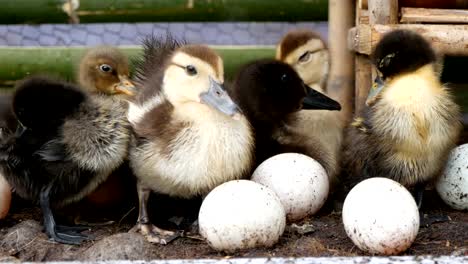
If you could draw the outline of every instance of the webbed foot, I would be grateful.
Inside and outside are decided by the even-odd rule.
[[[156,243],[165,245],[169,243],[178,238],[183,236],[183,232],[181,231],[170,231],[162,229],[157,227],[152,224],[143,224],[139,223],[130,231],[136,231],[142,234],[146,238],[148,242],[152,243]]]

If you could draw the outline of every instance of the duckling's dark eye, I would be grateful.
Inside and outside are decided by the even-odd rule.
[[[305,62],[309,60],[310,56],[311,53],[308,51],[304,53],[299,57],[298,61],[301,62]]]
[[[186,71],[188,75],[193,76],[197,74],[197,70],[196,69],[193,65],[189,65],[185,67]]]
[[[281,77],[281,81],[284,83],[286,83],[288,80],[288,76],[285,74],[284,73]]]
[[[110,72],[112,71],[112,67],[106,64],[103,64],[99,66],[99,69],[104,72]]]

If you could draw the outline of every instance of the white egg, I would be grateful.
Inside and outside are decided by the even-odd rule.
[[[209,193],[202,203],[199,214],[199,223],[200,233],[207,241],[212,248],[222,251],[230,252],[240,249],[267,246],[271,246],[276,243],[284,231],[286,219],[284,210],[279,199],[274,192],[266,187],[251,181],[243,180],[238,180],[225,183],[217,187]]]
[[[344,227],[348,236],[359,249],[375,254],[393,255],[404,251],[409,248],[416,238],[419,228],[419,213],[418,208],[414,199],[407,189],[397,182],[386,178],[373,178],[362,181],[358,184],[350,191],[345,200],[342,214]]]
[[[11,190],[10,186],[7,181],[6,181],[2,175],[0,175],[0,219],[3,219],[8,213],[10,207],[11,201]]]
[[[441,176],[436,183],[436,189],[442,199],[448,205],[455,209],[462,210],[468,210],[468,144],[464,144],[452,150],[445,168]]]
[[[315,213],[323,206],[327,198],[329,190],[329,180],[325,170],[318,162],[306,155],[295,153],[285,153],[274,156],[268,159],[259,165],[252,175],[252,180],[268,187],[274,191],[280,199],[285,209],[288,222],[296,221]]]

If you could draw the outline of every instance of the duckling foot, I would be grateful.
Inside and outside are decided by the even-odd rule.
[[[159,228],[151,224],[138,224],[131,230],[138,231],[151,243],[156,243],[165,245],[182,236],[183,232],[179,231],[173,232],[175,231],[170,231]]]

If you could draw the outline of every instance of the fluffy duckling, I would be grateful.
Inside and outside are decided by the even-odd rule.
[[[129,66],[127,58],[119,49],[111,46],[98,46],[87,51],[83,56],[80,62],[77,74],[77,80],[81,87],[91,93],[113,95],[124,95],[131,96],[134,92],[134,86],[129,79]]]
[[[336,184],[340,166],[339,160],[345,123],[344,117],[342,113],[333,111],[316,111],[303,110],[290,115],[278,134],[288,134],[292,137],[304,137],[321,143],[320,149],[324,158],[322,164],[326,168],[332,186]],[[312,88],[322,93],[326,94],[326,86],[330,65],[329,58],[329,54],[326,43],[320,38],[319,34],[309,30],[293,30],[286,34],[277,46],[276,54],[276,58],[292,66],[307,85]]]
[[[136,141],[130,152],[130,164],[138,180],[139,210],[137,229],[151,242],[165,244],[177,234],[160,229],[150,223],[147,211],[147,201],[151,191],[175,197],[188,198],[204,195],[221,183],[243,177],[251,170],[252,161],[253,141],[251,129],[247,120],[240,112],[223,87],[223,62],[219,55],[209,48],[201,45],[180,45],[170,37],[165,40],[150,38],[145,41],[144,60],[137,71],[136,82],[139,92],[134,102],[130,103],[129,118],[136,135]]]
[[[450,92],[440,83],[436,64],[436,55],[430,44],[417,33],[405,30],[396,30],[385,35],[377,45],[372,55],[372,61],[378,72],[379,76],[370,91],[363,112],[358,115],[347,131],[344,158],[344,164],[348,168],[351,185],[370,177],[387,177],[396,181],[409,188],[415,187],[417,204],[421,205],[424,186],[438,176],[446,161],[450,150],[454,147],[461,129],[459,108],[454,102]]]
[[[80,200],[94,190],[115,169],[120,166],[127,156],[130,139],[130,126],[126,117],[126,104],[121,100],[115,100],[107,96],[91,96],[71,84],[38,76],[26,79],[18,85],[13,96],[13,111],[19,124],[16,132],[3,141],[0,147],[0,171],[15,190],[18,195],[26,199],[39,202],[43,213],[45,231],[50,238],[58,243],[78,244],[89,237],[77,232],[83,229],[76,227],[66,227],[55,224],[52,209]]]
[[[127,99],[135,93],[135,88],[129,77],[129,63],[126,55],[117,48],[112,46],[98,46],[87,50],[81,59],[79,65],[76,75],[80,87],[92,95],[103,95],[112,96],[118,99]],[[109,177],[107,181],[102,184],[94,192],[87,196],[86,200],[97,207],[108,207],[121,206],[121,202],[129,196],[129,191],[125,186],[129,184],[128,170],[128,163],[125,163],[123,168],[120,168]]]
[[[304,29],[297,29],[290,31],[281,39],[276,48],[276,59],[284,62],[292,66],[307,85],[316,90],[322,93],[326,92],[326,87],[330,66],[330,58],[328,49],[325,42],[318,33]]]
[[[329,171],[326,154],[323,150],[322,142],[309,137],[297,135],[293,136],[289,135],[287,131],[281,130],[290,115],[302,109],[322,109],[337,110],[341,108],[339,103],[307,86],[291,66],[276,60],[265,59],[250,63],[241,68],[232,85],[231,94],[248,118],[255,132],[256,148],[256,163],[259,164],[266,159],[277,154],[287,152],[294,152],[306,154],[317,160]]]

